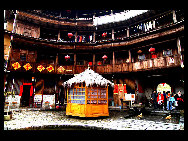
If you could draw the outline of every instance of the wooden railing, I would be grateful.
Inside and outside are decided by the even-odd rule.
[[[153,59],[149,59],[142,61],[133,63],[133,71],[146,70],[151,69],[164,68],[176,66],[181,65],[180,58],[180,56],[178,55],[174,55],[172,56],[160,57]]]
[[[104,65],[102,65],[90,66],[90,68],[97,72],[97,73],[101,74],[116,73],[120,73],[136,71],[141,71],[154,69],[163,68],[174,67],[179,66],[181,65],[180,56],[181,55],[174,55],[170,56],[165,56],[152,59],[147,59],[142,61],[131,63],[114,64],[114,69],[112,64]],[[17,61],[10,61],[9,65],[8,66],[8,70],[11,71],[30,72],[40,73],[59,74],[77,74],[82,72],[89,67],[87,65],[80,65],[72,66],[74,65],[67,66],[51,64],[31,63],[32,62],[18,61],[21,67],[15,70],[13,66],[12,65]],[[28,63],[30,64],[32,68],[28,70],[27,70],[23,67]],[[44,68],[41,72],[37,69],[41,64]],[[52,71],[47,70],[48,67],[51,67],[49,66],[53,67]]]

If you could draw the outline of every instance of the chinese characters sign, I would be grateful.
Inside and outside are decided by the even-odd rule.
[[[46,68],[49,72],[52,72],[54,69],[51,65],[50,66]]]
[[[40,72],[44,70],[45,68],[41,65],[40,64],[37,68]]]
[[[26,70],[27,71],[31,69],[32,68],[30,64],[28,63],[23,66]]]
[[[18,62],[14,62],[16,63],[12,64],[13,68],[16,70],[20,68],[21,67],[19,63]]]

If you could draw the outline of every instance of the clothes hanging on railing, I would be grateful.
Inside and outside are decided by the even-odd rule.
[[[136,26],[135,25],[134,32],[141,32],[141,31],[145,32],[150,30],[154,28],[153,23],[152,25],[152,21],[148,21],[150,22],[142,23],[141,23]]]

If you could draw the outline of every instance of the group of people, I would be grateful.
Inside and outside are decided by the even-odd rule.
[[[181,95],[181,90],[180,92],[179,90],[177,94],[170,93],[169,91],[167,92],[163,91],[163,93],[159,92],[158,93],[155,91],[154,90],[151,96],[152,101],[154,108],[154,109],[158,109],[159,108],[160,110],[164,108],[164,110],[172,110],[173,108],[173,107],[177,109],[178,110],[183,110],[184,108],[184,99],[182,93]]]

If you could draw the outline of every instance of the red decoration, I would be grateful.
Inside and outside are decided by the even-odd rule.
[[[23,83],[23,85],[32,85],[32,83]]]
[[[157,55],[153,54],[152,53],[152,58],[157,58]]]
[[[89,62],[90,67],[92,64],[92,62]]]
[[[166,83],[160,83],[164,86]]]
[[[144,91],[141,85],[138,83],[138,92],[140,93],[144,93]]]
[[[155,48],[152,48],[152,46],[149,50],[149,52],[155,52]]]
[[[31,66],[28,62],[27,64],[26,64],[23,66],[26,70],[27,71],[33,68]]]
[[[33,94],[33,86],[31,86],[30,91],[30,96],[34,95]]]
[[[101,65],[101,62],[98,62],[98,65]]]
[[[126,86],[126,84],[124,84],[124,93],[127,93]]]
[[[41,65],[40,64],[37,68],[40,72],[44,70],[45,68]]]
[[[70,38],[74,35],[72,33],[68,33],[68,37]]]
[[[102,59],[106,60],[108,58],[105,54],[102,58]]]
[[[107,33],[103,33],[102,36],[102,37],[106,37],[107,35]]]
[[[68,55],[65,56],[66,62],[69,58],[70,60],[70,56]]]
[[[82,42],[82,36],[79,36],[79,42]]]
[[[61,66],[57,69],[58,71],[58,72],[62,73],[65,69]]]
[[[22,96],[23,90],[23,85],[21,85],[20,88],[20,92],[19,96]]]
[[[30,96],[34,95],[33,94],[33,88],[32,83],[22,83],[24,84],[20,86],[20,92],[19,96],[22,96],[23,90],[23,85],[31,85],[30,92]]]
[[[114,94],[118,94],[118,84],[115,84],[114,87]]]
[[[49,72],[53,71],[54,70],[53,66],[50,65],[50,66],[46,68]]]
[[[20,68],[21,67],[19,63],[17,62],[16,62],[13,64],[12,65],[15,70]]]

